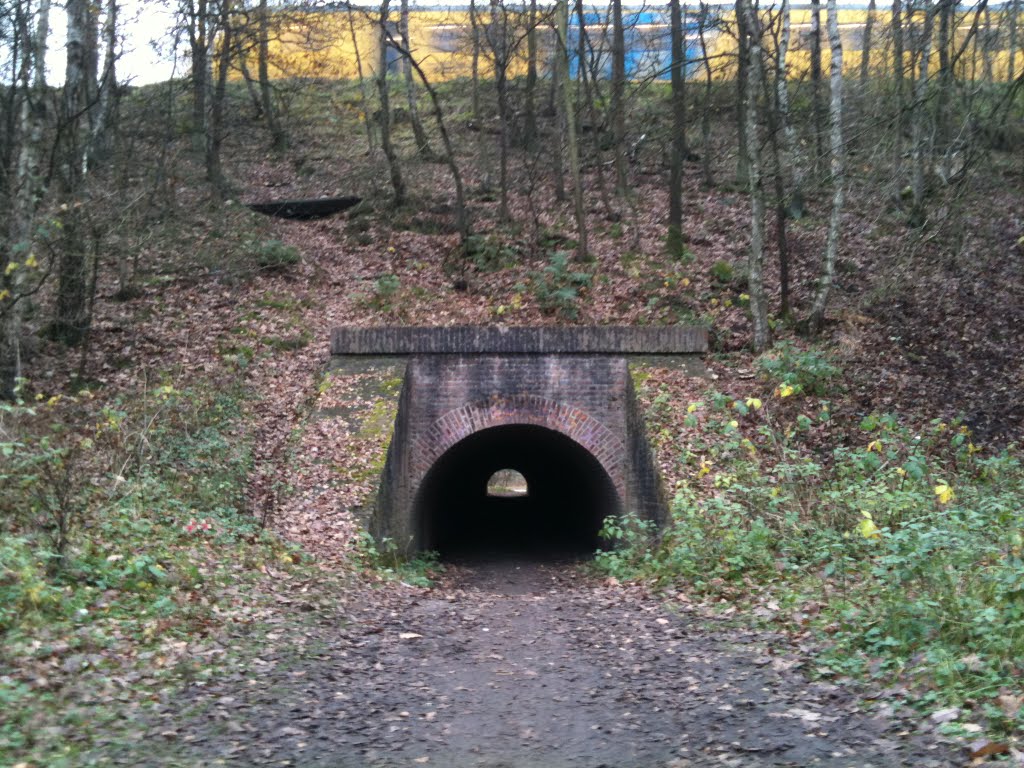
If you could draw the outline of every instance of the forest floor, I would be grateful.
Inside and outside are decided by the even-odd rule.
[[[69,765],[277,765],[370,768],[425,764],[500,768],[746,766],[943,766],[968,764],[965,742],[943,735],[946,718],[902,706],[902,692],[826,682],[807,631],[769,628],[779,606],[747,601],[711,603],[600,578],[579,563],[450,565],[427,587],[352,571],[365,507],[375,488],[394,407],[362,388],[360,375],[338,376],[327,371],[329,331],[339,325],[410,325],[701,322],[712,329],[707,381],[656,371],[651,382],[672,396],[671,435],[654,438],[669,488],[684,470],[675,454],[686,404],[712,387],[740,400],[770,392],[749,351],[743,270],[750,226],[746,197],[726,184],[705,190],[690,167],[686,191],[687,253],[683,260],[665,255],[663,166],[657,151],[637,162],[634,194],[611,212],[594,192],[589,210],[594,262],[570,267],[588,275],[584,284],[559,270],[552,254],[572,243],[570,208],[534,177],[542,163],[523,163],[512,198],[513,224],[496,221],[494,190],[478,167],[466,173],[482,249],[459,283],[449,266],[456,243],[443,166],[410,163],[413,204],[391,211],[380,160],[351,149],[359,127],[330,135],[313,116],[294,131],[295,150],[279,156],[258,150],[259,127],[241,118],[226,142],[226,165],[242,201],[360,193],[368,202],[349,215],[307,223],[263,219],[237,203],[210,207],[183,140],[166,164],[176,169],[150,209],[125,211],[125,230],[110,234],[89,346],[81,357],[45,342],[29,365],[32,388],[49,396],[85,384],[111,401],[166,384],[214,389],[230,380],[246,387],[245,441],[253,446],[246,507],[302,553],[281,564],[236,563],[252,593],[231,595],[232,611],[206,624],[201,635],[175,636],[177,658],[209,659],[209,675],[181,674],[155,685],[125,686],[113,700],[91,701],[67,661],[75,649],[56,652],[45,635],[12,679],[43,691],[51,711],[31,723],[37,745],[14,753],[38,767],[70,740],[84,744]],[[853,177],[837,286],[824,342],[846,374],[834,405],[837,418],[898,411],[914,423],[962,416],[981,442],[997,447],[1019,440],[1024,429],[1024,359],[1018,353],[1024,319],[1024,170],[1000,159],[968,189],[936,196],[937,227],[908,240],[896,196],[877,193],[876,179]],[[828,214],[824,195],[790,231],[795,295],[804,306],[814,280]],[[117,302],[114,258],[127,251],[137,259],[139,296]],[[115,707],[108,733],[68,724],[65,712]],[[260,264],[262,253],[281,247],[296,249],[297,264]],[[122,655],[117,647],[102,654],[108,663],[145,666],[153,656]],[[354,408],[370,414],[358,424],[321,416]],[[780,320],[776,335],[801,343],[793,326]],[[237,606],[251,601],[263,608],[239,618]],[[728,155],[715,158],[726,177]]]

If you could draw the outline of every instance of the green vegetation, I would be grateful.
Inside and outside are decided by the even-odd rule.
[[[542,311],[548,314],[556,314],[567,320],[575,320],[579,313],[578,301],[582,292],[593,283],[593,273],[578,271],[571,269],[570,255],[564,251],[555,251],[551,256],[548,263],[539,271],[531,273],[533,290]]]
[[[1020,714],[1002,712],[995,702],[1002,692],[1020,693],[1024,637],[1024,468],[1015,449],[989,455],[974,445],[965,425],[935,421],[916,431],[892,415],[872,414],[860,420],[834,418],[826,394],[842,374],[823,354],[784,345],[759,361],[768,389],[758,396],[736,398],[712,391],[687,408],[680,473],[667,529],[653,548],[651,528],[635,519],[608,520],[603,535],[619,545],[598,555],[598,567],[621,579],[640,578],[709,598],[756,599],[777,604],[772,616],[796,631],[814,630],[827,649],[821,662],[835,674],[902,679],[920,704],[974,706],[995,733],[1024,726]]]
[[[422,587],[430,587],[439,572],[443,571],[443,567],[438,561],[437,554],[432,552],[420,553],[410,559],[403,548],[389,537],[377,542],[367,531],[361,531],[356,542],[356,555],[364,568],[389,581],[400,581],[413,586]]]
[[[115,738],[127,707],[144,710],[159,690],[215,673],[204,658],[187,652],[227,619],[252,611],[262,598],[257,584],[269,570],[294,569],[302,559],[297,550],[263,530],[245,510],[246,477],[251,463],[250,443],[239,428],[246,396],[241,390],[213,391],[198,382],[181,391],[168,383],[132,400],[92,410],[90,394],[0,406],[0,506],[8,512],[0,522],[0,639],[5,650],[5,666],[16,671],[0,676],[0,698],[6,713],[0,724],[0,755],[17,754],[46,766],[75,765],[94,737]]]

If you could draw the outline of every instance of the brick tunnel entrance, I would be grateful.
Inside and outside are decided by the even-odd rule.
[[[534,425],[510,424],[487,428],[467,436],[442,453],[425,476],[414,501],[413,516],[423,548],[437,551],[444,559],[504,556],[549,558],[591,555],[600,544],[599,532],[606,516],[621,514],[622,503],[612,481],[598,460],[583,446],[556,430]],[[488,482],[496,471],[508,469],[521,473],[526,482],[527,492],[513,495],[488,495]]]

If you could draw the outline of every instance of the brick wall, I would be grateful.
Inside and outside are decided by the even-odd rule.
[[[664,515],[664,499],[632,391],[631,380],[625,358],[596,355],[469,355],[415,355],[408,363],[393,440],[388,455],[377,512],[372,525],[374,536],[387,537],[414,550],[420,546],[416,506],[417,490],[436,461],[460,441],[481,430],[503,425],[526,424],[543,427],[567,436],[588,451],[600,463],[618,494],[618,506],[660,523]]]

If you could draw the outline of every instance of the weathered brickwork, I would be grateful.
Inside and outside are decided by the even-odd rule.
[[[334,355],[376,355],[471,354],[635,354],[639,355],[668,354],[674,355],[703,353],[707,348],[708,338],[706,329],[687,326],[656,326],[642,327],[620,326],[564,327],[455,326],[451,327],[344,327],[333,329],[330,349]]]
[[[508,397],[496,397],[484,402],[474,403],[449,411],[432,424],[412,447],[411,453],[415,458],[412,467],[413,483],[418,483],[445,451],[475,432],[496,426],[528,424],[547,428],[565,435],[583,447],[602,465],[623,498],[626,494],[624,482],[624,465],[628,458],[623,440],[602,423],[590,415],[565,403],[534,395],[516,395]]]
[[[334,354],[410,354],[371,532],[379,538],[387,537],[410,551],[430,546],[432,538],[423,521],[425,505],[442,506],[448,491],[438,491],[438,476],[449,482],[479,483],[477,475],[490,469],[489,461],[516,465],[515,450],[544,454],[544,467],[533,466],[550,486],[549,465],[558,473],[564,457],[566,471],[573,481],[603,488],[599,500],[604,509],[632,512],[659,525],[665,517],[665,498],[634,396],[626,354],[687,354],[705,350],[707,336],[700,329],[678,328],[452,328],[337,329],[331,341]],[[461,456],[467,471],[452,466],[452,456]],[[466,455],[476,445],[488,456]],[[506,432],[512,448],[503,448]],[[434,468],[445,465],[442,476]],[[524,434],[526,427],[541,429]],[[452,487],[453,499],[461,491]]]

